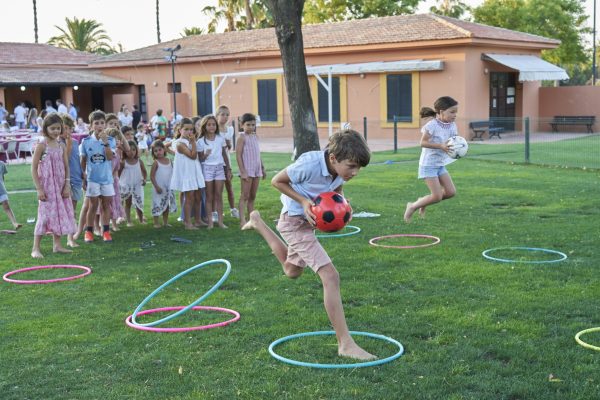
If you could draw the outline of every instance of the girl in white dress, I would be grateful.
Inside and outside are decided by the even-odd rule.
[[[177,207],[174,194],[170,188],[170,184],[173,172],[173,167],[171,161],[165,155],[166,151],[164,143],[157,139],[152,145],[152,156],[154,159],[151,169],[150,178],[153,185],[152,198],[152,214],[154,221],[154,227],[159,228],[163,226],[169,226],[168,219],[169,212],[177,212]],[[158,218],[162,215],[163,220],[161,225]]]
[[[194,225],[191,221],[191,212],[195,197],[200,195],[200,190],[206,186],[200,164],[197,159],[196,139],[195,141],[193,122],[188,118],[183,118],[177,128],[176,135],[176,139],[171,145],[175,150],[173,173],[170,186],[170,189],[182,192],[184,195],[183,217],[185,229],[198,229],[202,222],[197,218]]]
[[[144,204],[144,191],[143,186],[146,184],[147,174],[144,164],[140,162],[138,149],[135,141],[129,141],[129,150],[125,152],[125,156],[121,162],[121,167],[119,172],[120,176],[119,182],[120,186],[121,200],[125,200],[125,210],[127,226],[133,226],[131,219],[131,209],[132,203],[135,207],[138,220],[141,224],[145,223],[143,214]]]

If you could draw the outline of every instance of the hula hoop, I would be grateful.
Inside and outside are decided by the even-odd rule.
[[[482,252],[483,257],[493,261],[503,262],[510,263],[529,263],[534,264],[549,263],[553,263],[562,261],[568,258],[566,254],[559,251],[549,249],[528,247],[499,247],[486,250]],[[561,257],[553,260],[534,260],[530,261],[505,259],[493,257],[489,255],[490,252],[499,250],[514,250],[537,251],[558,255]]]
[[[391,235],[388,235],[376,237],[371,239],[368,243],[374,246],[386,248],[405,249],[420,248],[432,246],[441,242],[440,238],[435,236],[422,234],[395,234]],[[386,245],[378,244],[377,242],[383,239],[390,238],[395,238],[397,237],[410,237],[431,239],[434,240],[430,243],[428,243],[421,245],[400,246]]]
[[[240,314],[236,311],[225,308],[205,306],[193,306],[192,310],[204,310],[225,312],[234,316],[235,317],[226,321],[202,326],[182,327],[164,328],[145,326],[139,324],[135,324],[131,321],[132,315],[128,316],[125,321],[127,325],[135,329],[144,331],[173,333],[174,332],[184,332],[196,330],[205,330],[225,326],[237,321],[240,319]],[[183,306],[176,306],[172,307],[168,307],[145,310],[139,313],[138,316],[142,315],[155,313],[163,311],[167,311],[180,310],[186,307]]]
[[[325,234],[327,233],[319,234],[314,235],[318,238],[329,238],[342,237],[349,236],[357,234],[361,232],[361,228],[356,226],[348,225],[344,228],[354,229],[352,231],[343,233],[339,233]]]
[[[301,337],[325,335],[335,335],[335,331],[317,331],[315,332],[306,332],[292,335],[281,338],[271,343],[268,349],[271,355],[278,360],[292,365],[308,367],[328,369],[339,368],[353,368],[374,366],[390,362],[400,357],[404,351],[402,344],[394,339],[389,337],[377,334],[366,332],[350,331],[349,333],[352,335],[366,336],[386,341],[393,344],[398,347],[399,351],[393,355],[385,358],[371,361],[357,363],[343,364],[331,364],[311,363],[294,360],[279,355],[273,350],[275,346],[279,345],[280,343]]]
[[[84,277],[88,275],[92,272],[90,268],[85,266],[73,265],[48,265],[44,266],[38,266],[20,269],[9,272],[4,275],[3,278],[6,282],[21,284],[44,284],[72,280]],[[44,280],[19,280],[7,278],[10,276],[16,274],[34,270],[47,269],[71,269],[71,268],[84,270],[85,272],[78,275],[61,278],[50,279]]]
[[[577,343],[586,348],[598,351],[600,351],[600,347],[598,346],[591,345],[587,343],[580,339],[580,336],[589,333],[595,332],[599,332],[600,331],[600,327],[595,327],[597,328],[591,328],[583,330],[579,332],[575,335],[575,339]]]
[[[188,311],[205,299],[218,289],[226,279],[230,273],[231,269],[231,265],[228,260],[220,259],[214,259],[194,266],[178,274],[164,283],[156,289],[142,301],[134,311],[131,320],[133,324],[144,327],[152,327],[168,321]],[[149,323],[141,324],[136,321],[136,318],[141,309],[155,296],[166,287],[191,272],[202,267],[217,263],[222,263],[226,265],[226,271],[217,283],[204,294],[192,303],[176,312],[161,319]]]

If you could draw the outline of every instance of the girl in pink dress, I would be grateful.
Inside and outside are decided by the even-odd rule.
[[[41,239],[45,234],[51,233],[53,237],[53,252],[58,253],[70,253],[71,250],[62,247],[60,237],[74,233],[76,229],[73,219],[73,206],[70,197],[70,184],[68,160],[64,145],[57,141],[63,129],[63,123],[61,117],[55,113],[51,113],[43,120],[42,129],[44,139],[36,145],[32,162],[32,175],[38,197],[38,212],[37,221],[34,232],[34,241],[31,256],[35,258],[43,258],[40,247]]]
[[[247,222],[246,218],[254,209],[254,203],[261,177],[264,181],[266,177],[264,166],[261,158],[258,138],[256,134],[256,118],[253,114],[247,113],[241,117],[241,126],[244,132],[239,135],[236,144],[236,155],[241,181],[241,194],[239,202],[239,209],[240,227],[243,227]]]

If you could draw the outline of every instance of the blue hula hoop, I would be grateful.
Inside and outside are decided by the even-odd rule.
[[[533,264],[554,263],[563,261],[569,257],[565,253],[558,251],[549,249],[529,247],[499,247],[486,250],[482,252],[483,257],[488,259],[494,261],[509,263],[528,263]],[[506,259],[498,258],[490,256],[489,253],[498,250],[517,250],[534,251],[538,251],[551,254],[555,254],[561,257],[556,259],[550,260],[535,260],[529,261]]]
[[[354,229],[352,231],[343,233],[322,234],[316,234],[315,236],[318,238],[329,238],[342,237],[349,236],[357,234],[361,232],[361,228],[356,226],[348,225],[344,228]]]
[[[208,297],[219,288],[229,275],[231,270],[231,264],[226,259],[217,259],[213,260],[207,261],[192,267],[178,274],[170,279],[155,290],[140,303],[131,316],[131,322],[135,325],[145,327],[152,327],[168,321],[190,310]],[[197,269],[217,263],[221,263],[226,265],[226,271],[217,283],[204,294],[192,303],[178,311],[163,318],[149,323],[141,324],[136,321],[136,317],[143,307],[155,296],[166,287],[168,286],[182,277]]]
[[[285,363],[298,366],[327,369],[342,368],[354,368],[375,366],[390,362],[400,357],[404,352],[404,348],[401,343],[392,338],[382,335],[366,332],[350,331],[351,335],[365,336],[386,341],[393,344],[398,347],[399,351],[393,355],[385,358],[366,362],[343,364],[333,364],[311,363],[299,361],[283,357],[274,352],[274,347],[275,347],[283,342],[295,339],[301,337],[325,335],[335,335],[335,331],[317,331],[313,332],[306,332],[292,335],[281,338],[271,343],[268,349],[270,354],[276,359]]]

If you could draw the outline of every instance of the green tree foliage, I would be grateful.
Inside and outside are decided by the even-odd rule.
[[[55,26],[61,34],[50,38],[48,44],[54,45],[58,47],[100,54],[113,54],[118,51],[110,45],[111,39],[102,28],[102,24],[94,20],[79,19],[75,16],[72,20],[65,17],[66,28],[64,29],[58,26]]]
[[[196,35],[200,35],[204,33],[204,31],[202,28],[198,27],[191,27],[189,28],[185,27],[180,35],[182,37],[184,37]]]
[[[437,14],[451,17],[461,19],[463,15],[467,12],[471,10],[471,8],[463,2],[459,0],[438,0],[437,5],[430,7],[430,12]]]
[[[379,16],[387,16],[405,14],[411,14],[415,12],[418,4],[421,0],[403,0],[399,1],[391,0],[307,0],[305,4],[303,17],[304,23],[314,23],[331,22],[355,19],[360,19]]]
[[[545,60],[563,67],[572,75],[586,70],[585,64],[590,63],[589,51],[584,48],[584,36],[592,31],[584,25],[588,17],[584,12],[583,0],[486,0],[481,6],[474,8],[472,13],[475,21],[485,24],[533,34],[560,40],[561,44],[558,48],[550,50],[544,50],[541,55]]]

